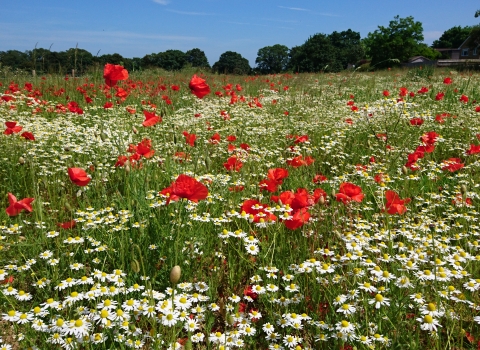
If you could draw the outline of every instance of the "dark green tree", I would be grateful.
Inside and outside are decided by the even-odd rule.
[[[153,53],[152,54],[148,54],[146,55],[141,59],[142,63],[142,67],[148,68],[159,67],[159,54]]]
[[[185,54],[187,63],[191,64],[192,67],[206,68],[210,68],[210,66],[207,58],[204,52],[198,48],[193,48],[195,49],[188,50]]]
[[[335,72],[339,71],[343,68],[341,62],[337,61],[336,50],[332,44],[328,36],[321,33],[319,33],[312,36],[301,46],[293,47],[290,51],[290,56],[289,69],[298,72],[309,72],[330,71]]]
[[[288,64],[289,60],[289,51],[288,47],[284,45],[276,44],[277,45],[262,47],[264,48],[259,49],[255,63],[257,64],[257,69],[263,74],[270,74],[279,73],[285,70]]]
[[[31,68],[31,60],[29,60],[29,56],[28,51],[24,53],[17,50],[10,50],[6,51],[0,51],[0,62],[2,67],[9,67],[13,69],[24,69]]]
[[[179,50],[168,50],[164,52],[158,54],[159,60],[159,67],[169,71],[173,71],[180,70],[185,67],[187,62],[185,53]]]
[[[98,58],[101,65],[104,65],[108,63],[113,64],[119,65],[123,65],[125,60],[125,58],[121,55],[117,53],[113,53],[115,54],[105,54],[101,56]]]
[[[397,65],[401,62],[407,61],[410,57],[415,56],[419,48],[420,43],[424,40],[422,23],[414,20],[411,16],[402,19],[398,15],[390,22],[388,27],[380,26],[373,33],[369,33],[364,40],[367,55],[371,57],[371,65],[379,68]]]
[[[242,75],[249,74],[251,70],[248,60],[243,57],[238,53],[230,51],[225,51],[227,52],[222,53],[217,62],[212,66],[212,70],[217,73],[224,74],[235,74]]]
[[[332,44],[336,50],[336,61],[341,64],[342,68],[345,69],[347,68],[349,64],[354,64],[364,58],[365,52],[361,40],[360,33],[352,31],[350,28],[346,31],[338,32],[335,31],[328,36]]]
[[[439,39],[434,41],[432,45],[433,48],[459,48],[462,43],[467,39],[470,34],[472,30],[472,26],[467,26],[463,27],[459,26],[455,26],[445,31]]]

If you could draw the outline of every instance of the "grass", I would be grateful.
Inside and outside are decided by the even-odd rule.
[[[294,74],[255,77],[204,75],[212,93],[200,100],[187,87],[193,72],[173,73],[148,71],[134,74],[111,89],[105,87],[100,73],[78,78],[13,76],[1,71],[0,123],[15,122],[23,128],[0,136],[0,196],[5,209],[10,207],[8,192],[20,201],[15,212],[0,212],[1,348],[78,349],[102,348],[291,349],[474,349],[480,341],[478,223],[479,157],[474,147],[479,144],[478,73],[441,71],[396,71],[376,73]],[[91,179],[86,186],[77,184],[68,176],[68,168],[82,168]],[[143,127],[145,110],[163,118],[153,126]],[[182,270],[178,282],[170,274],[176,265]],[[31,212],[21,202],[25,198],[33,198]],[[190,145],[185,134],[196,134],[196,140]],[[30,131],[36,140],[20,136]]]

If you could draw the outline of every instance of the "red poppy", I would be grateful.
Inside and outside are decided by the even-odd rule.
[[[180,86],[178,85],[171,85],[171,89],[174,91],[179,91],[180,90]]]
[[[210,143],[212,144],[216,144],[220,143],[221,139],[221,137],[219,133],[215,133],[214,136],[213,134],[209,140]]]
[[[299,168],[298,167],[312,164],[314,161],[314,159],[312,157],[308,156],[304,158],[300,154],[300,156],[295,157],[292,159],[286,161],[288,165],[289,165],[295,168]]]
[[[438,102],[439,101],[443,99],[445,94],[443,92],[439,92],[439,94],[438,92],[435,98]]]
[[[312,181],[314,182],[312,183],[315,183],[324,182],[328,180],[327,177],[321,174],[316,174],[318,175],[315,175]]]
[[[444,84],[448,85],[452,83],[453,82],[451,78],[450,77],[446,77],[443,81]]]
[[[74,220],[70,220],[72,221],[69,221],[61,223],[57,223],[57,226],[62,228],[65,229],[70,229],[76,226],[76,221]]]
[[[208,84],[206,84],[205,80],[201,78],[194,74],[190,81],[189,86],[189,87],[194,95],[201,99],[202,98],[210,93],[210,88]]]
[[[260,180],[259,187],[260,189],[265,190],[269,192],[275,192],[278,190],[278,186],[282,183],[271,179],[265,179],[261,181]]]
[[[412,199],[408,198],[402,200],[397,193],[391,190],[387,190],[385,193],[386,201],[386,208],[385,208],[389,214],[393,215],[394,214],[400,214],[400,215],[404,214],[407,210],[407,209],[404,204],[408,204],[411,200]]]
[[[456,158],[449,158],[449,159],[443,162],[442,170],[445,170],[450,172],[454,172],[459,170],[464,167],[464,165],[461,160],[462,159]]]
[[[283,168],[276,168],[272,169],[269,169],[267,175],[268,178],[275,181],[276,182],[281,184],[283,181],[283,179],[287,178],[289,175],[289,173],[287,169]]]
[[[192,147],[196,146],[195,145],[195,141],[197,137],[195,134],[190,134],[186,131],[183,131],[183,136],[184,134],[186,143]]]
[[[241,145],[240,143],[240,148],[241,148],[246,151],[248,152],[250,150],[250,146],[248,144],[244,143],[242,143]]]
[[[128,157],[124,155],[120,155],[119,157],[118,155],[117,161],[114,166],[116,167],[123,166],[125,165],[128,159]]]
[[[480,112],[480,106],[478,106],[475,108],[475,112]]]
[[[113,103],[111,102],[106,102],[103,107],[104,109],[108,109],[113,107]]]
[[[83,110],[79,107],[78,103],[74,101],[70,101],[69,103],[68,101],[67,108],[68,108],[70,112],[78,114],[83,114]]]
[[[16,126],[17,122],[13,122],[7,121],[6,123],[5,121],[6,129],[4,132],[5,135],[9,135],[11,134],[20,132],[23,128],[22,126]]]
[[[385,177],[383,173],[379,173],[374,176],[374,181],[379,184],[383,183],[385,181]]]
[[[453,200],[452,199],[452,204],[456,205],[457,206],[461,206],[465,205],[466,206],[470,206],[473,204],[473,200],[467,196],[464,201],[464,199],[462,194],[460,193],[459,192]]]
[[[144,110],[143,113],[144,113],[145,119],[143,123],[141,124],[145,127],[149,127],[154,125],[160,122],[162,122],[162,118],[161,117],[156,115],[154,112],[150,112],[146,110]]]
[[[136,147],[136,153],[148,159],[149,158],[151,158],[154,154],[155,152],[156,151],[151,148],[152,146],[151,140],[146,138],[145,137]]]
[[[294,230],[301,227],[307,222],[308,222],[311,216],[307,209],[306,208],[302,208],[295,211],[290,219],[284,221],[286,227],[291,230]]]
[[[308,135],[303,135],[301,136],[297,136],[294,142],[296,144],[300,143],[304,143],[308,141],[309,139]]]
[[[91,179],[83,169],[79,168],[68,168],[68,174],[72,182],[79,186],[86,186],[91,180]]]
[[[480,153],[480,145],[471,144],[469,149],[466,152],[467,155],[471,155]]]
[[[469,99],[467,96],[462,94],[459,100],[459,101],[464,103],[468,103]]]
[[[34,133],[28,132],[23,132],[20,136],[24,137],[26,139],[34,141],[35,139],[34,135],[32,134]]]
[[[103,77],[105,80],[105,84],[110,87],[112,87],[116,85],[118,80],[119,81],[128,79],[128,71],[123,67],[124,66],[107,63],[104,68],[104,72]]]
[[[425,145],[433,145],[437,140],[440,135],[433,131],[429,132],[428,132],[422,135],[420,139]],[[430,153],[429,151],[428,153]]]
[[[233,157],[229,157],[225,163],[223,163],[223,165],[226,170],[238,172],[243,166],[243,163],[235,156],[231,156]]]
[[[383,92],[383,96],[386,97],[390,96],[390,92],[388,90],[384,90]]]
[[[184,174],[180,174],[177,178],[169,187],[165,189],[160,192],[162,194],[169,194],[169,201],[176,201],[182,198],[187,199],[196,203],[200,200],[205,199],[208,195],[208,190],[206,186],[194,178]]]
[[[414,126],[419,126],[423,124],[424,122],[425,121],[421,118],[413,118],[411,119],[410,120],[410,124]]]
[[[422,87],[421,89],[416,92],[419,94],[423,94],[428,92],[430,90],[426,87]]]
[[[10,216],[14,216],[18,215],[21,211],[25,210],[29,212],[33,211],[31,204],[34,200],[34,198],[25,198],[19,201],[18,202],[16,198],[12,193],[8,193],[9,207],[6,208],[6,213]]]
[[[235,139],[237,139],[235,135],[230,135],[226,137],[226,140],[230,142],[233,142],[237,140]]]
[[[362,202],[364,195],[362,191],[361,187],[358,186],[351,183],[346,182],[341,184],[340,183],[339,193],[336,194],[336,200],[341,202],[345,204],[349,203],[351,201]]]
[[[402,97],[406,96],[408,93],[408,89],[405,87],[401,87],[399,90],[399,96]]]

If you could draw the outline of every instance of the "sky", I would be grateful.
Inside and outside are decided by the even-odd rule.
[[[126,58],[139,57],[172,49],[187,51],[193,48],[204,50],[211,66],[218,60],[220,55],[227,51],[234,51],[247,58],[253,68],[259,48],[280,44],[291,48],[302,44],[311,36],[318,33],[328,34],[350,29],[360,33],[362,39],[381,26],[388,26],[390,21],[397,15],[403,18],[410,16],[423,24],[424,43],[430,44],[441,36],[444,31],[454,26],[476,25],[480,23],[480,18],[475,18],[474,14],[480,7],[479,0],[433,0],[402,1],[354,0],[236,0],[86,0],[76,1],[54,0],[30,0],[14,1],[0,0],[1,17],[0,28],[0,51],[14,50],[25,51],[40,47],[54,51],[64,51],[77,46],[97,55],[118,53]]]

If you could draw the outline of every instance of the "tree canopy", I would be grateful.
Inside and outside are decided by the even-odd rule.
[[[401,18],[398,15],[390,22],[388,27],[380,26],[372,33],[368,33],[368,35],[364,40],[367,55],[371,56],[371,66],[375,66],[381,68],[394,65],[406,61],[411,57],[417,55],[422,41],[424,40],[422,23],[414,20],[412,16]]]
[[[247,59],[243,57],[238,52],[227,51],[222,54],[217,62],[212,66],[212,70],[217,73],[224,74],[237,74],[241,75],[246,74],[250,74],[251,68]]]
[[[284,45],[276,44],[276,45],[264,47],[258,50],[257,57],[255,62],[257,65],[257,69],[263,74],[270,74],[279,73],[285,70],[289,61],[289,51],[288,47]]]
[[[433,41],[432,48],[457,48],[467,39],[470,34],[472,30],[472,26],[467,26],[463,27],[459,26],[454,26],[443,33],[438,40]]]
[[[194,48],[194,49],[189,50],[185,53],[186,59],[187,62],[190,63],[192,67],[206,68],[210,68],[210,65],[206,56],[204,52],[198,48]]]

